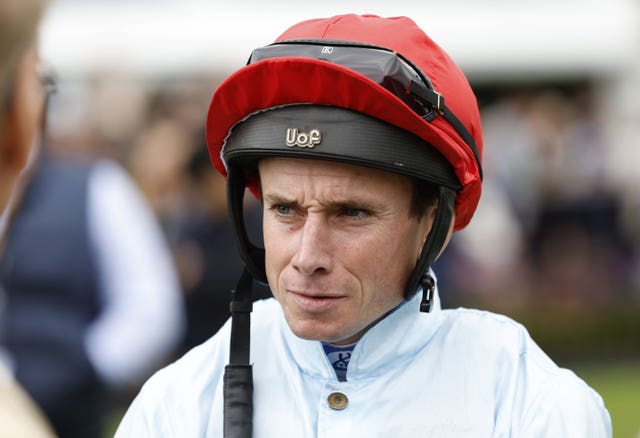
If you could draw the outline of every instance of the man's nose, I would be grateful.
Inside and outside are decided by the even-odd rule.
[[[332,257],[330,249],[331,241],[331,231],[328,223],[321,216],[309,215],[306,219],[304,225],[300,231],[300,235],[297,249],[292,259],[292,266],[301,274],[309,276],[318,273],[329,272],[331,269]]]

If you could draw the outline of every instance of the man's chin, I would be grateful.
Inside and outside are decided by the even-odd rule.
[[[356,342],[361,337],[361,333],[354,334],[350,332],[346,333],[344,331],[336,330],[329,330],[325,323],[322,327],[315,326],[308,324],[304,326],[299,325],[295,325],[288,324],[293,333],[299,338],[311,341],[320,341],[337,345],[346,345]]]
[[[289,327],[295,336],[305,340],[330,342],[341,337],[339,334],[327,327],[326,321],[291,321],[287,320]]]

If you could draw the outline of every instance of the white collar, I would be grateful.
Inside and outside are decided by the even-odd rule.
[[[358,342],[352,353],[347,374],[347,380],[370,376],[389,367],[394,367],[410,359],[427,344],[441,323],[443,316],[436,282],[433,310],[427,314],[419,311],[422,294],[420,289],[413,298],[404,301],[392,312],[368,330]],[[286,345],[293,359],[304,372],[317,378],[325,380],[337,380],[333,368],[329,362],[320,341],[310,341],[299,338],[291,332],[280,309],[281,327]]]

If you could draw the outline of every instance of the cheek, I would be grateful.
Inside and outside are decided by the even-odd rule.
[[[395,228],[398,232],[381,239],[376,243],[376,247],[368,250],[363,257],[369,257],[366,263],[366,267],[370,270],[373,281],[382,287],[382,289],[394,296],[403,294],[408,278],[416,264],[420,249],[419,239],[417,236],[417,231],[412,227],[401,227]]]
[[[263,235],[265,251],[265,265],[268,283],[273,293],[277,294],[277,288],[279,276],[282,271],[287,265],[290,258],[287,250],[288,246],[286,242],[286,237],[279,234],[267,223],[265,218],[265,223],[263,229]]]

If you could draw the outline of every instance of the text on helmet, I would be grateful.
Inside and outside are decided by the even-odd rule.
[[[290,147],[298,146],[304,148],[312,148],[321,142],[321,132],[317,129],[312,129],[307,133],[300,131],[296,128],[288,128],[286,134],[286,145]]]

